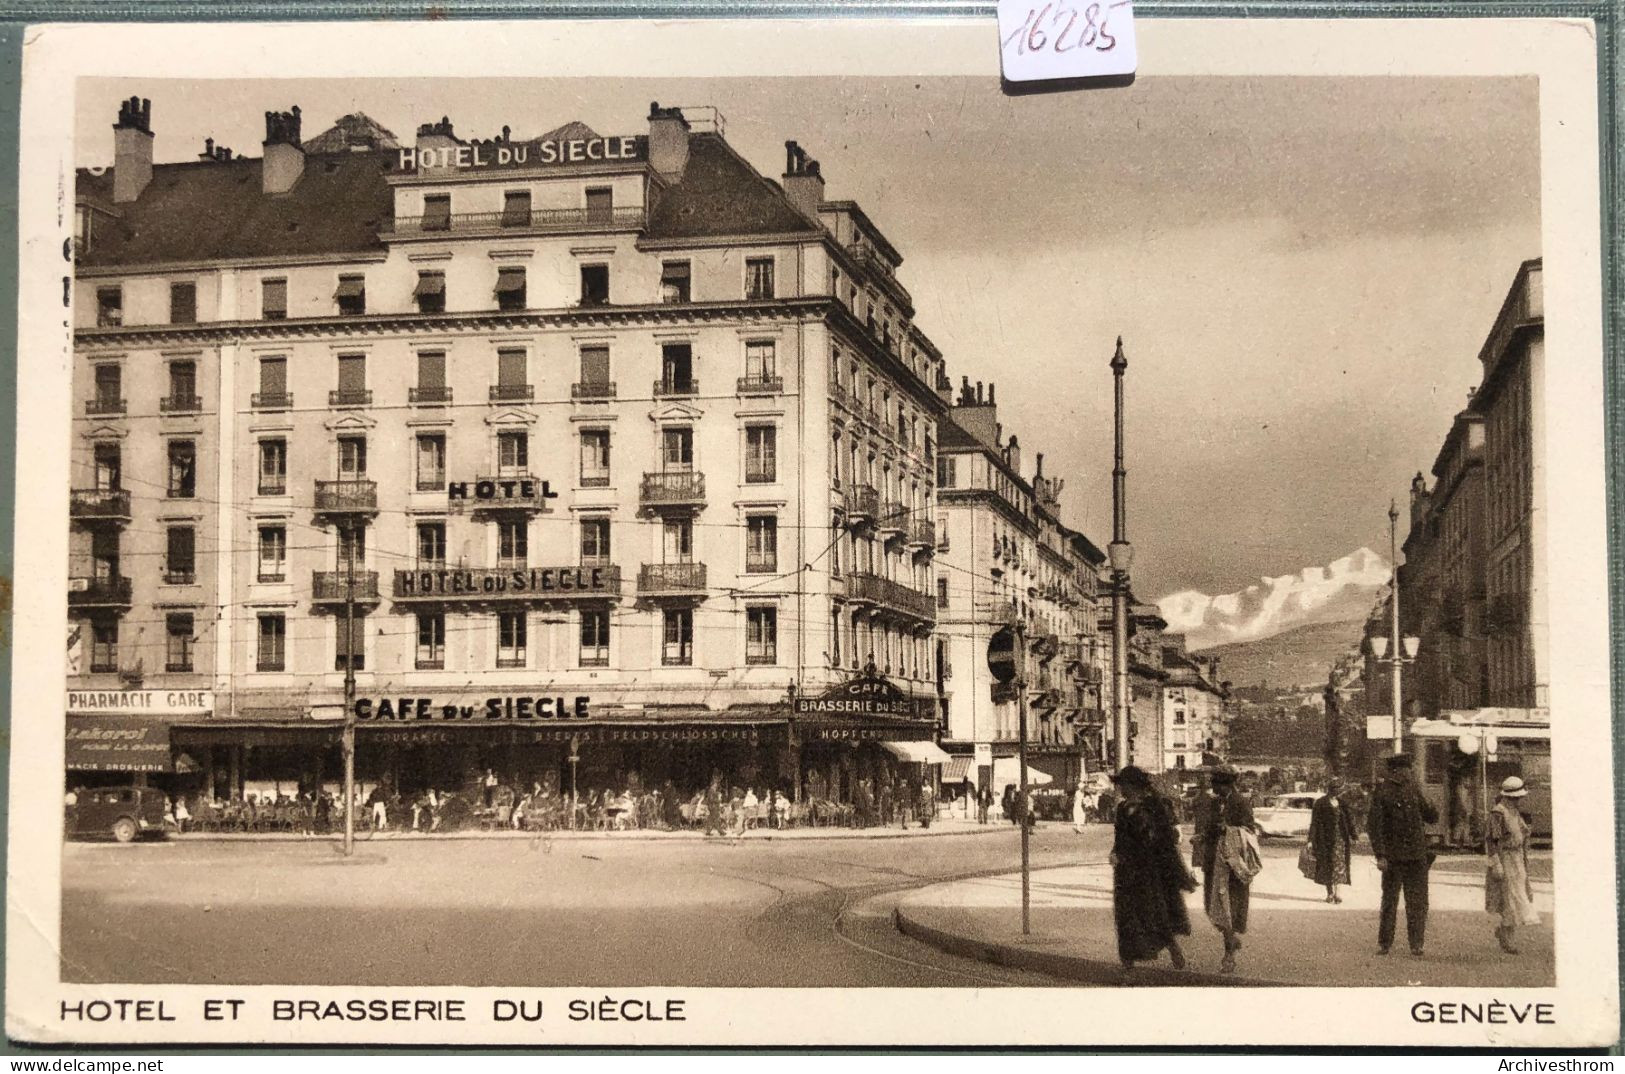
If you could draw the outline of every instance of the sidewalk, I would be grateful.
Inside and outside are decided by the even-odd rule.
[[[1483,866],[1480,857],[1440,858],[1431,874],[1427,958],[1414,960],[1407,951],[1402,906],[1396,942],[1391,955],[1376,955],[1380,876],[1369,856],[1353,859],[1354,886],[1342,889],[1342,904],[1324,903],[1324,890],[1299,876],[1294,859],[1270,856],[1253,887],[1250,921],[1235,977],[1217,975],[1223,940],[1203,914],[1200,890],[1187,898],[1193,935],[1180,938],[1189,969],[1175,972],[1166,961],[1136,967],[1129,983],[1140,985],[1490,986],[1533,987],[1554,985],[1551,882],[1535,880],[1534,889],[1543,924],[1519,929],[1520,956],[1501,952],[1492,934],[1496,921],[1483,911]],[[1104,861],[1036,871],[1031,876],[1031,936],[1020,934],[1020,874],[963,880],[917,889],[898,902],[895,919],[902,932],[954,954],[1097,984],[1122,984],[1112,916],[1110,867]]]
[[[446,840],[515,840],[657,842],[751,842],[914,838],[959,835],[1008,833],[1008,826],[993,824],[985,825],[957,818],[940,818],[926,830],[913,823],[906,830],[897,825],[863,829],[828,827],[801,827],[778,830],[759,828],[737,835],[707,837],[700,829],[674,830],[637,829],[620,831],[558,830],[546,832],[531,832],[506,829],[433,832],[402,830],[371,831],[359,828],[355,836],[357,843],[402,841],[419,842]],[[314,836],[296,832],[190,832],[169,834],[168,839],[177,842],[300,842],[335,841],[341,838],[338,832]]]

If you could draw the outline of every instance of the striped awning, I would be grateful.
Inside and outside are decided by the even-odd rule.
[[[948,763],[944,768],[942,778],[944,783],[960,783],[970,781],[973,757],[961,755],[951,757]]]

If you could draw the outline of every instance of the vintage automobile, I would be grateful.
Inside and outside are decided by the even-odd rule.
[[[1273,796],[1253,812],[1260,836],[1280,838],[1306,837],[1310,829],[1312,808],[1319,795],[1314,793],[1291,793]]]
[[[166,796],[160,789],[151,787],[122,786],[86,789],[78,792],[76,801],[68,810],[67,832],[70,836],[89,837],[110,835],[119,842],[128,843],[141,836],[162,838],[166,833]]]

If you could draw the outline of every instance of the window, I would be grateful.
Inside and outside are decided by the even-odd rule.
[[[447,543],[446,524],[442,521],[418,523],[416,527],[417,545],[417,567],[424,569],[441,569],[445,568]]]
[[[939,488],[955,488],[957,483],[956,464],[957,458],[950,456],[939,456],[937,460],[937,484]]]
[[[93,451],[94,469],[94,486],[97,490],[110,491],[122,489],[122,453],[119,445],[103,443],[94,445]]]
[[[256,670],[263,672],[284,670],[285,664],[286,619],[282,614],[263,614],[258,616],[258,639],[256,659]]]
[[[193,498],[196,494],[196,465],[195,444],[190,440],[173,440],[168,443],[168,480],[167,493],[170,498]]]
[[[505,266],[499,268],[495,292],[498,308],[505,311],[517,311],[527,309],[526,284],[526,272],[522,266]]]
[[[531,224],[531,193],[527,190],[505,191],[501,227],[525,227]]]
[[[413,402],[449,402],[452,396],[446,382],[446,356],[444,351],[430,350],[417,352],[417,384],[410,394]]]
[[[443,313],[446,308],[446,279],[443,271],[420,271],[413,295],[419,312],[427,314]]]
[[[91,622],[91,671],[98,673],[109,673],[118,671],[118,620],[98,620]]]
[[[282,356],[268,356],[259,359],[259,391],[253,402],[256,407],[291,406],[291,397],[288,392],[287,383],[287,359]]]
[[[772,426],[746,426],[746,441],[745,478],[748,483],[770,483],[776,481],[776,428]]]
[[[830,645],[828,655],[830,667],[841,667],[841,638],[842,618],[840,606],[832,607],[831,620]]]
[[[608,566],[611,560],[610,539],[610,519],[606,517],[591,517],[581,519],[581,566]]]
[[[196,363],[189,360],[182,361],[178,360],[168,363],[169,385],[169,395],[165,409],[173,411],[199,410],[201,402],[197,395]]]
[[[1177,726],[1186,724],[1186,713],[1182,710],[1176,710],[1173,714],[1173,724]]]
[[[424,196],[424,207],[422,225],[423,231],[442,231],[449,230],[451,225],[451,196],[447,194],[429,194]]]
[[[580,351],[580,382],[583,390],[577,394],[592,397],[610,396],[615,392],[610,377],[610,349],[606,346],[583,346]]]
[[[366,529],[361,527],[350,527],[339,530],[336,548],[336,569],[347,573],[352,565],[358,570],[364,567],[366,559]]]
[[[285,319],[287,315],[287,280],[282,278],[274,278],[261,280],[261,293],[262,319],[275,320]]]
[[[580,479],[583,487],[607,487],[610,483],[610,431],[606,429],[581,430],[581,470]]]
[[[170,613],[165,616],[166,630],[166,652],[165,671],[170,672],[191,672],[193,667],[194,617],[189,613]]]
[[[697,389],[693,376],[692,346],[685,343],[669,343],[662,346],[662,377],[659,387],[660,393],[669,395],[674,394],[684,395],[693,394]]]
[[[103,327],[118,326],[122,325],[122,287],[99,287],[96,292],[97,306],[97,325]]]
[[[691,267],[689,261],[662,261],[660,285],[661,302],[665,304],[688,303],[691,299]]]
[[[693,559],[693,524],[690,518],[666,518],[663,523],[663,563],[670,564],[692,563]]]
[[[444,434],[422,434],[417,437],[417,473],[416,486],[419,491],[430,491],[444,489],[446,485],[446,438]]]
[[[776,365],[776,348],[773,340],[760,340],[746,342],[746,368],[745,373],[747,381],[759,384],[770,382],[777,378]]]
[[[581,614],[580,649],[579,664],[583,667],[607,667],[609,662],[609,609],[582,609]]]
[[[366,616],[358,611],[350,622],[351,629],[346,630],[346,616],[336,617],[335,669],[341,671],[353,666],[354,670],[364,670],[365,664]]]
[[[609,303],[610,285],[609,266],[604,264],[589,264],[580,266],[580,278],[581,284],[580,305],[600,305]]]
[[[95,396],[93,405],[95,410],[102,413],[121,411],[125,408],[122,396],[122,366],[115,364],[102,364],[94,367]]]
[[[286,558],[287,546],[286,527],[279,525],[267,525],[258,527],[258,566],[257,581],[264,583],[280,583],[286,580]]]
[[[613,189],[609,187],[593,187],[587,189],[585,193],[587,223],[597,225],[608,225],[613,223],[614,212]]]
[[[419,613],[416,617],[416,640],[415,665],[418,670],[440,670],[444,668],[445,645],[445,617],[443,613]]]
[[[364,437],[346,436],[337,438],[338,476],[340,480],[359,480],[365,478],[367,471],[367,442]]]
[[[348,316],[363,315],[366,311],[365,276],[360,274],[346,274],[339,277],[335,297],[339,314]]]
[[[777,570],[777,517],[772,515],[753,515],[747,517],[746,572],[751,573],[773,572]]]
[[[337,397],[334,401],[338,403],[359,402],[366,402],[366,355],[357,353],[337,355],[338,374]]]
[[[937,577],[937,608],[940,610],[945,610],[949,608],[949,583],[947,577]]]
[[[693,469],[693,428],[682,426],[662,429],[662,463],[664,472],[685,472]]]
[[[749,607],[746,614],[746,663],[751,665],[772,664],[776,662],[777,609],[773,607]]]
[[[668,666],[688,666],[693,664],[693,609],[665,609],[663,616],[663,638],[662,663]]]
[[[524,668],[526,661],[527,633],[527,620],[524,612],[504,612],[498,614],[498,646],[497,667],[502,668]]]
[[[503,348],[498,350],[498,363],[497,386],[509,389],[527,387],[527,354],[524,348]]]
[[[771,299],[775,297],[774,278],[774,260],[770,257],[764,258],[747,258],[745,263],[746,279],[746,298],[753,300]]]
[[[172,526],[167,528],[164,580],[167,585],[190,585],[196,581],[195,546],[195,530],[190,526]]]
[[[196,286],[194,282],[175,282],[170,284],[170,324],[186,324],[195,323],[197,319]]]
[[[498,523],[498,568],[523,568],[527,565],[528,553],[528,521],[522,517],[501,519]]]
[[[528,433],[521,431],[505,431],[497,433],[497,458],[499,475],[522,475],[528,470]]]

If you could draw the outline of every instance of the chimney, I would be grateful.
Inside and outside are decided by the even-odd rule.
[[[1007,460],[1011,470],[1019,476],[1021,472],[1021,459],[1018,439],[1014,434],[1009,438],[1007,453]]]
[[[796,141],[786,141],[786,167],[782,182],[786,197],[796,209],[813,221],[819,220],[819,206],[823,200],[825,186],[818,161],[809,158]]]
[[[456,171],[456,152],[461,143],[455,136],[453,124],[446,115],[439,122],[421,124],[418,129],[413,157],[418,173],[442,173]],[[406,151],[402,150],[402,157],[406,157]]]
[[[976,384],[976,399],[977,405],[983,405],[985,401],[984,394],[984,387],[983,382],[978,381]]]
[[[996,405],[995,390],[995,382],[989,381],[987,391],[987,403],[990,407]]]
[[[298,182],[304,169],[305,157],[300,138],[301,128],[300,110],[297,105],[287,112],[265,112],[266,135],[263,145],[262,176],[262,191],[274,195],[286,193]]]
[[[679,107],[662,108],[657,102],[651,102],[649,117],[648,155],[650,164],[659,175],[669,179],[680,179],[688,163],[690,127]]]
[[[148,99],[133,97],[120,103],[118,122],[114,126],[114,179],[113,199],[116,204],[137,200],[152,178],[153,138],[150,126],[151,105]]]
[[[1043,478],[1043,469],[1044,453],[1036,453],[1035,458],[1036,462],[1035,479],[1040,480]]]

